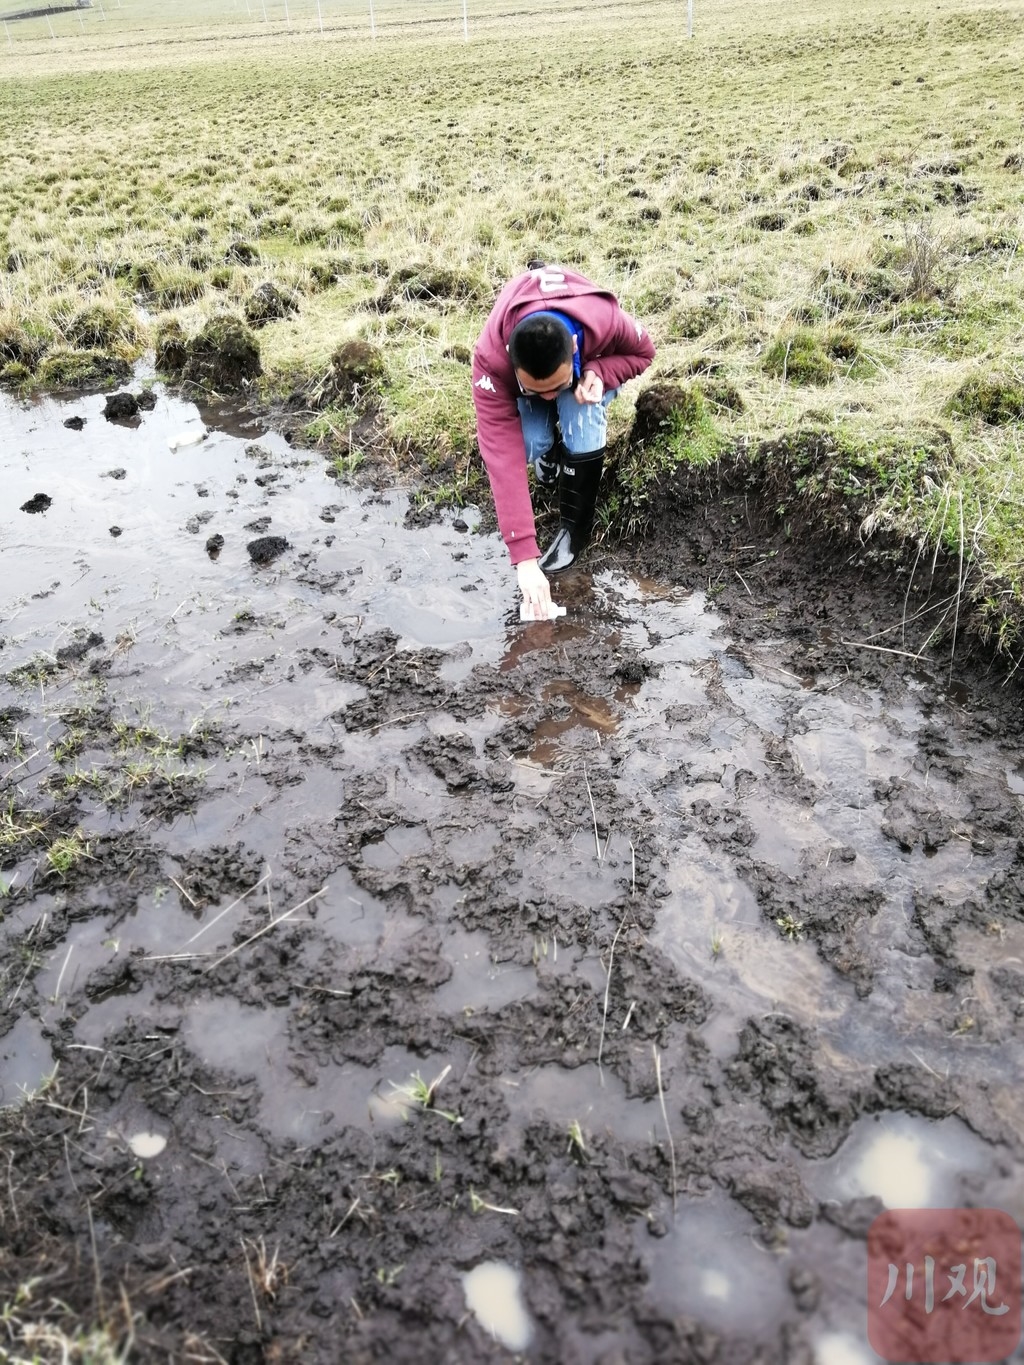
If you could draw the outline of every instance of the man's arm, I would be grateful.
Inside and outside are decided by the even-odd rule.
[[[598,341],[593,355],[587,355],[584,361],[584,369],[593,373],[599,378],[605,390],[616,388],[645,371],[656,356],[655,349],[645,328],[617,305],[608,330]]]
[[[516,399],[508,390],[504,379],[492,376],[482,365],[478,354],[473,355],[473,398],[476,411],[478,443],[492,491],[499,528],[514,565],[527,560],[540,558],[529,488],[525,447]]]

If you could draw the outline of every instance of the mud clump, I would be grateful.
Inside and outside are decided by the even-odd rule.
[[[98,648],[104,644],[104,637],[98,632],[87,632],[79,629],[71,643],[58,649],[55,656],[58,664],[63,665],[80,662],[89,651]]]
[[[247,299],[244,306],[245,319],[251,327],[260,328],[274,321],[282,320],[299,311],[299,299],[297,294],[289,289],[282,289],[269,281],[259,286]]]
[[[213,561],[217,559],[226,541],[222,534],[216,533],[208,538],[205,545],[206,552]]]
[[[790,1167],[782,1167],[771,1170],[745,1170],[728,1176],[727,1183],[732,1197],[752,1214],[761,1226],[769,1229],[781,1223],[798,1228],[807,1228],[813,1223],[817,1205],[809,1198],[796,1170]]]
[[[397,635],[386,629],[361,638],[354,643],[352,662],[348,670],[337,674],[367,689],[367,695],[331,714],[331,719],[349,730],[366,729],[422,712],[425,706],[440,707],[448,697],[448,689],[438,674],[444,655],[436,649],[400,650]],[[437,757],[440,775],[454,774],[460,762],[458,754]]]
[[[740,1091],[756,1093],[801,1153],[814,1159],[831,1155],[843,1141],[858,1112],[855,1098],[841,1089],[837,1077],[820,1073],[821,1055],[812,1032],[784,1015],[771,1015],[758,1020],[749,1020],[741,1032],[738,1055],[725,1069],[731,1083]]]
[[[799,879],[783,875],[776,869],[755,862],[748,876],[765,919],[775,924],[785,938],[796,939],[806,936],[814,940],[822,957],[851,982],[860,998],[870,995],[874,982],[874,967],[869,950],[860,939],[866,921],[878,914],[885,900],[881,887],[834,884],[810,869]],[[850,850],[840,850],[836,862],[842,864]]]
[[[239,841],[233,845],[215,845],[193,853],[182,867],[177,878],[183,894],[181,904],[194,912],[222,897],[236,895],[251,888],[258,883],[264,870],[262,860],[259,854]]]
[[[186,345],[187,356],[182,371],[182,381],[219,393],[236,392],[262,374],[259,345],[253,333],[236,317],[226,315],[210,320],[200,333]]]
[[[431,737],[413,748],[412,752],[419,758],[444,782],[449,791],[464,790],[479,781],[476,766],[476,751],[472,742],[466,735],[451,734]]]
[[[51,497],[43,493],[38,493],[21,505],[21,510],[27,513],[34,514],[41,513],[47,511],[52,504]]]
[[[75,416],[65,420],[62,425],[67,429],[74,431],[81,431],[86,424],[86,419],[80,416]]]
[[[123,391],[107,396],[102,415],[109,421],[125,421],[137,417],[139,410],[139,403],[135,396],[129,392]]]
[[[291,547],[287,539],[280,536],[264,536],[249,542],[247,546],[248,552],[253,563],[259,566],[264,566],[269,564]]]

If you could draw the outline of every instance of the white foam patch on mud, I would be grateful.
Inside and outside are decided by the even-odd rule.
[[[167,1138],[160,1134],[145,1132],[140,1132],[132,1135],[127,1139],[127,1144],[132,1153],[141,1159],[152,1159],[161,1154],[167,1146]]]
[[[718,1299],[725,1302],[729,1299],[731,1287],[727,1276],[720,1271],[714,1270],[706,1270],[701,1277],[700,1286],[702,1291],[707,1298]]]
[[[520,1274],[515,1268],[502,1262],[488,1261],[480,1264],[462,1277],[467,1304],[483,1327],[509,1350],[518,1352],[526,1348],[532,1336],[532,1324],[522,1299]]]
[[[957,1204],[960,1178],[967,1173],[991,1168],[991,1148],[972,1135],[960,1120],[953,1117],[936,1121],[897,1112],[875,1119],[860,1119],[836,1156],[814,1168],[815,1185],[820,1198],[843,1200],[867,1196],[878,1197],[887,1208],[922,1208]]]
[[[928,1162],[926,1149],[921,1138],[907,1134],[882,1133],[876,1138],[860,1159],[853,1176],[864,1192],[879,1197],[887,1207],[924,1207],[928,1202],[934,1178]]]
[[[830,1332],[821,1337],[815,1344],[814,1349],[815,1365],[872,1365],[879,1358],[850,1334],[839,1332]]]

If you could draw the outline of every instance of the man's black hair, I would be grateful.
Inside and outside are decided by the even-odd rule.
[[[529,315],[516,326],[510,338],[508,352],[514,368],[522,371],[535,380],[542,381],[550,377],[563,365],[573,357],[573,338],[567,327],[553,317]]]

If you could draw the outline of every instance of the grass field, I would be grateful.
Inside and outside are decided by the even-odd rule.
[[[476,496],[472,414],[466,358],[498,286],[534,255],[575,265],[610,286],[649,327],[660,350],[651,378],[706,376],[700,440],[681,433],[668,458],[758,441],[810,424],[831,429],[844,456],[839,482],[871,477],[869,516],[959,554],[992,629],[1009,630],[1005,606],[1024,598],[1024,252],[1022,248],[1024,4],[994,3],[697,3],[695,40],[685,39],[685,6],[673,3],[467,7],[469,42],[458,3],[352,4],[240,0],[209,6],[104,1],[87,11],[9,23],[0,34],[0,358],[8,384],[37,385],[89,346],[137,356],[169,315],[190,331],[225,306],[237,311],[264,280],[296,290],[300,312],[260,331],[267,397],[316,381],[340,341],[358,337],[385,347],[385,412],[396,446],[450,472],[446,496]],[[895,458],[887,478],[877,452],[930,450],[928,462]],[[343,430],[351,413],[321,413],[312,434]],[[616,419],[624,431],[634,394]]]

